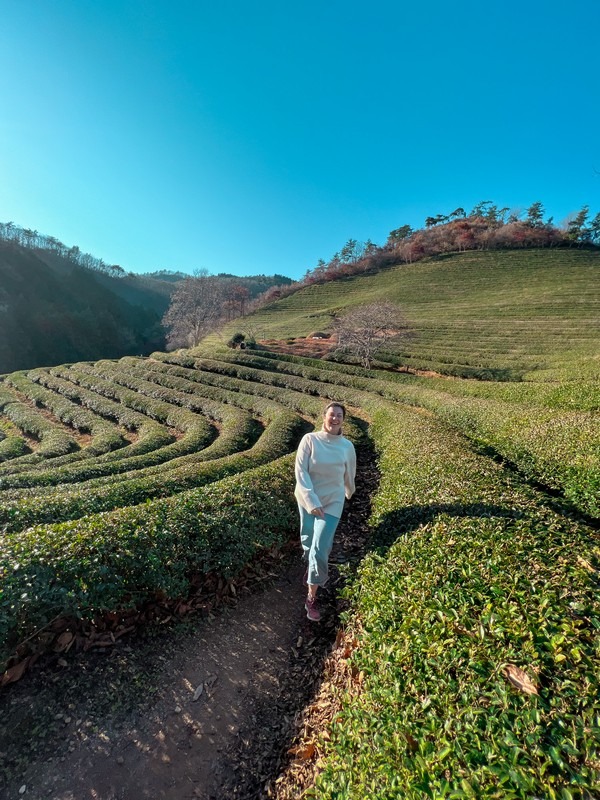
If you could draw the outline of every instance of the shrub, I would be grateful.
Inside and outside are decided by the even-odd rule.
[[[85,486],[45,487],[33,490],[25,489],[4,492],[0,506],[0,522],[5,532],[14,532],[37,523],[73,519],[129,505],[138,504],[157,497],[164,497],[215,481],[279,457],[293,449],[305,427],[305,423],[296,415],[282,411],[267,427],[263,435],[253,444],[261,427],[247,415],[232,414],[229,426],[212,445],[199,453],[181,457],[168,465],[161,465],[118,475],[110,475],[86,481]]]
[[[245,340],[245,334],[240,332],[236,332],[227,342],[227,347],[234,349],[242,346]]]
[[[142,505],[49,526],[40,526],[5,538],[0,559],[0,658],[5,660],[20,641],[42,627],[58,614],[92,617],[100,611],[129,607],[161,593],[176,598],[186,593],[190,576],[194,572],[214,571],[229,578],[239,572],[258,550],[286,542],[294,528],[296,504],[293,497],[293,459],[289,456],[213,485]]]
[[[325,765],[311,796],[332,799],[451,797],[556,798],[592,798],[600,778],[600,735],[598,698],[600,605],[597,589],[600,548],[592,530],[547,508],[536,493],[507,478],[498,466],[470,452],[459,434],[430,418],[384,405],[375,415],[374,435],[380,454],[382,481],[373,511],[373,551],[365,560],[347,594],[352,605],[346,619],[350,655],[344,683],[335,701],[342,704],[326,738],[318,744]]]

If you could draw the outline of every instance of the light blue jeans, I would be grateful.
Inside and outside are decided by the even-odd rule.
[[[308,565],[308,583],[313,585],[324,586],[328,579],[328,560],[332,547],[334,535],[340,519],[332,515],[326,514],[324,519],[315,516],[299,505],[300,519],[300,535],[304,558]]]

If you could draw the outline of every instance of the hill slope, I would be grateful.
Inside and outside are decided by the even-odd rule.
[[[247,322],[262,340],[307,336],[313,331],[331,329],[333,317],[351,306],[382,300],[396,302],[403,308],[414,337],[393,353],[401,363],[417,368],[431,369],[454,375],[501,378],[542,377],[542,370],[552,370],[545,377],[579,377],[582,369],[591,377],[599,373],[600,253],[595,250],[537,250],[470,252],[434,258],[409,265],[401,265],[379,273],[308,287],[257,312]],[[226,334],[245,327],[239,319],[228,327]]]
[[[297,538],[293,451],[306,428],[319,424],[325,402],[343,399],[349,409],[344,432],[356,443],[362,470],[377,456],[377,470],[347,507],[347,520],[369,517],[357,540],[353,530],[344,549],[344,628],[326,610],[323,625],[339,643],[322,675],[297,661],[300,649],[313,647],[312,622],[293,640],[289,672],[324,679],[314,703],[300,720],[294,712],[270,748],[276,765],[287,764],[287,784],[243,755],[230,758],[232,781],[246,769],[261,781],[260,795],[289,800],[305,788],[323,800],[375,797],[595,797],[600,782],[599,528],[600,513],[600,383],[597,378],[598,256],[589,252],[469,253],[305,290],[241,323],[281,337],[308,333],[351,304],[386,298],[402,303],[416,333],[405,354],[387,357],[472,370],[529,380],[515,383],[427,377],[262,351],[227,349],[222,338],[194,354],[182,351],[18,372],[0,377],[0,666],[0,712],[7,721],[0,736],[0,794],[9,775],[19,792],[23,764],[37,776],[51,750],[64,766],[80,723],[88,719],[105,743],[113,737],[116,682],[146,696],[147,679],[118,658],[127,636],[156,614],[202,608],[219,592],[240,595],[231,580]],[[74,676],[88,664],[88,648],[113,648],[114,658],[106,659],[110,701],[107,712],[96,711],[100,687],[85,691]],[[171,709],[171,683],[187,686],[181,721],[213,724],[204,704],[188,690],[200,683],[168,669]],[[251,725],[238,736],[259,757],[265,748],[254,734],[261,726],[252,710]],[[91,795],[90,753],[82,751],[79,766],[58,771],[83,776]],[[53,687],[71,679],[66,704],[34,687]],[[161,748],[182,743],[159,715]],[[289,629],[294,633],[304,613],[300,601]],[[11,691],[27,671],[21,694]],[[333,580],[329,596],[343,598]],[[218,796],[251,796],[233,789]],[[126,649],[139,648],[133,634]],[[156,645],[157,657],[171,649]]]
[[[0,241],[0,373],[59,362],[143,353],[164,345],[164,336],[159,322],[169,302],[169,293],[162,290],[157,280],[155,288],[133,278],[115,278],[80,266],[60,256],[45,250],[33,250],[11,242]]]

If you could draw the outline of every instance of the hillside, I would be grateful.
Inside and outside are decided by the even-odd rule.
[[[245,321],[259,339],[283,339],[306,336],[315,331],[331,329],[332,317],[349,307],[380,300],[389,300],[400,305],[406,315],[412,338],[386,356],[387,360],[417,369],[433,370],[450,375],[506,379],[577,378],[583,375],[596,376],[600,373],[600,254],[597,250],[543,249],[508,251],[475,251],[438,257],[390,268],[377,274],[350,278],[308,287],[259,311]],[[245,328],[240,319],[227,327],[226,335]]]
[[[33,249],[8,241],[0,240],[0,373],[60,362],[135,354],[145,354],[164,345],[164,333],[159,322],[169,303],[169,284],[138,279],[132,276],[116,277],[83,267],[60,255],[44,249]]]
[[[161,796],[174,800],[224,774],[223,784],[206,796],[296,798],[301,790],[325,800],[440,797],[593,798],[600,783],[600,595],[600,422],[598,253],[579,249],[459,254],[305,289],[229,326],[295,346],[296,338],[327,327],[333,313],[376,298],[400,302],[414,334],[401,353],[388,353],[375,369],[267,350],[232,350],[216,335],[197,349],[38,368],[0,376],[0,708],[5,724],[0,737],[0,789],[15,797],[24,784],[31,797],[56,797]],[[361,487],[344,511],[321,624],[304,616],[300,569],[285,567],[286,553],[299,558],[293,456],[303,432],[319,425],[328,400],[346,403],[345,435],[357,446]],[[182,616],[205,656],[219,647],[219,673],[198,666],[197,646],[183,665],[171,656]],[[230,645],[214,637],[214,616],[224,605],[237,639]],[[394,360],[465,376],[471,373],[487,380],[406,373]],[[252,651],[279,665],[267,688],[259,655],[239,670],[239,655]],[[264,584],[280,578],[286,603],[277,603]],[[247,597],[254,598],[250,625],[241,610]],[[272,619],[281,634],[278,645],[269,639]]]
[[[180,272],[162,271],[139,275],[125,272],[121,267],[108,265],[74,248],[68,249],[58,243],[59,249],[52,249],[48,244],[50,237],[41,237],[41,246],[33,246],[24,235],[18,241],[0,237],[0,373],[83,359],[111,358],[129,354],[145,355],[156,349],[165,348],[165,331],[161,323],[176,284],[188,276]],[[257,275],[240,278],[229,274],[215,276],[226,285],[243,289],[245,299],[250,301],[274,285],[290,284],[291,280],[280,275]],[[23,234],[22,229],[16,228],[14,235]]]

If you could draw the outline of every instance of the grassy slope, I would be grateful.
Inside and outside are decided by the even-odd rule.
[[[600,316],[600,253],[593,251],[559,250],[524,250],[501,252],[473,252],[452,255],[396,267],[376,275],[363,276],[307,288],[260,311],[248,320],[261,338],[280,338],[305,336],[316,330],[331,329],[332,315],[354,305],[381,300],[390,300],[402,305],[415,338],[400,347],[403,362],[416,367],[428,367],[450,372],[458,365],[510,371],[510,377],[533,377],[531,373],[537,372],[536,378],[576,378],[582,369],[589,378],[600,374],[598,323]],[[227,327],[226,336],[245,326],[240,320]],[[541,371],[563,369],[560,374]]]

